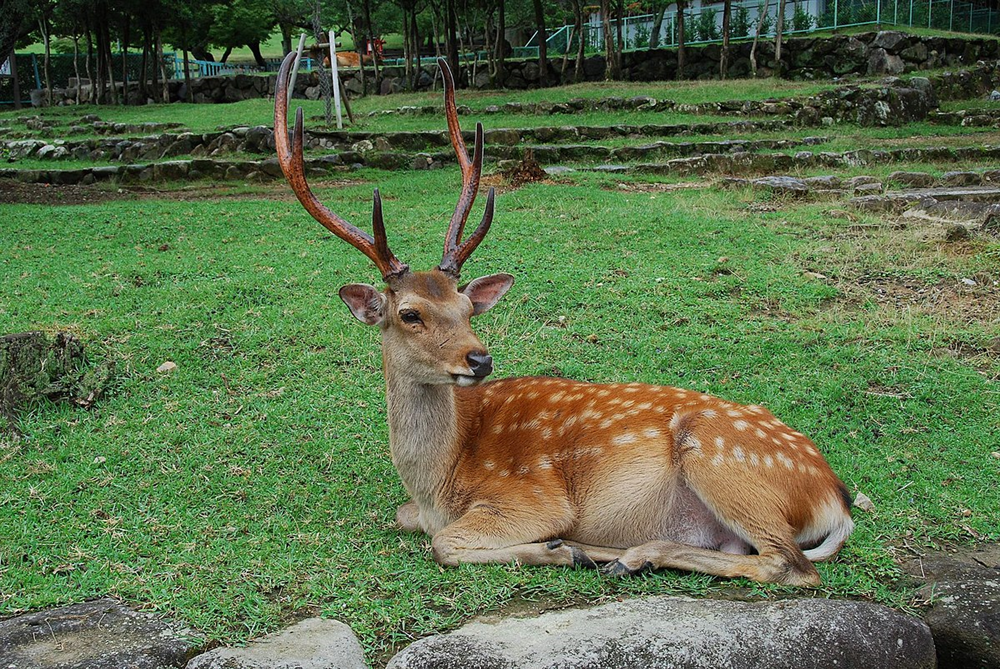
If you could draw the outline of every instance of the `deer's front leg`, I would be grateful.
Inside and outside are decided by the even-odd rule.
[[[422,532],[423,529],[419,522],[419,508],[415,501],[412,500],[400,506],[396,512],[395,521],[398,528],[405,532]]]
[[[482,503],[473,506],[466,514],[434,535],[432,541],[433,557],[439,564],[456,567],[459,563],[516,563],[530,565],[558,565],[595,568],[595,562],[581,549],[556,538],[570,526],[573,518],[566,516],[544,518],[511,509],[504,509],[491,504]]]

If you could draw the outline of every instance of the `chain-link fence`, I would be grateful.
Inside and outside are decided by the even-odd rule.
[[[868,25],[881,27],[904,26],[983,34],[1000,34],[1000,12],[991,8],[953,0],[804,0],[786,3],[783,30],[784,34],[797,34]],[[653,14],[622,18],[621,34],[623,50],[647,49],[651,46],[676,46],[678,42],[678,16],[676,11],[666,11],[657,22]],[[777,0],[746,0],[732,4],[729,32],[730,40],[753,38],[759,31],[760,37],[773,37],[776,32],[779,4]],[[563,26],[548,35],[546,41],[549,55],[575,54],[582,38],[585,53],[603,52],[604,48],[604,30],[598,18],[583,26],[582,33],[571,26]],[[722,39],[722,12],[720,7],[705,6],[684,12],[684,40],[686,44],[716,42]],[[538,57],[537,32],[519,52],[522,57]],[[617,39],[618,30],[617,19],[610,22],[612,39]],[[657,39],[653,39],[653,32],[658,32]]]

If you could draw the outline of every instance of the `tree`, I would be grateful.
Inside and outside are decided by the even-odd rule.
[[[678,45],[677,56],[677,68],[676,79],[683,79],[684,75],[686,55],[685,46],[685,22],[686,0],[677,0],[677,41]]]
[[[272,0],[233,0],[225,4],[218,4],[210,7],[212,18],[209,34],[209,39],[212,45],[225,49],[220,61],[226,63],[233,49],[244,45],[250,48],[258,65],[263,68],[266,64],[260,50],[260,43],[268,38],[277,24],[277,19],[272,10]]]
[[[548,71],[547,50],[547,36],[546,29],[545,14],[542,0],[533,0],[533,5],[538,42],[538,51],[539,80],[541,86],[546,86],[548,82],[547,71]]]
[[[723,26],[722,24],[723,39],[722,48],[720,56],[720,79],[726,79],[728,74],[728,68],[730,41],[730,24],[732,9],[732,0],[724,0],[723,13]]]
[[[270,9],[282,34],[282,49],[283,55],[287,55],[292,49],[292,36],[296,29],[311,29],[310,18],[312,10],[312,6],[309,0],[269,0]]]
[[[779,0],[778,7],[778,14],[776,24],[775,49],[775,63],[774,76],[779,76],[781,71],[781,54],[786,4],[786,0]]]
[[[662,24],[667,8],[669,5],[669,0],[653,0],[650,9],[653,15],[653,20],[649,40],[649,48],[654,49],[659,47],[660,34],[662,31]]]

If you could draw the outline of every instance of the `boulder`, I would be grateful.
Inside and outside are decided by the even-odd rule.
[[[900,56],[889,53],[886,49],[876,48],[869,53],[867,71],[869,75],[893,75],[902,73],[905,69],[905,65],[903,60]]]
[[[302,669],[367,669],[361,646],[350,627],[340,621],[310,617],[282,631],[254,641],[242,648],[218,648],[198,656],[188,663],[187,669],[272,669],[283,667]]]
[[[926,556],[917,562],[903,567],[928,584],[918,592],[931,604],[923,617],[933,633],[939,669],[982,668],[1000,666],[1000,548],[995,544],[984,544],[978,549],[951,556],[943,555]]]
[[[637,667],[686,669],[725,667],[732,669],[768,667],[827,667],[934,668],[936,651],[929,629],[922,621],[881,606],[863,602],[810,599],[754,603],[692,599],[664,596],[613,603],[598,607],[546,613],[535,618],[502,620],[496,623],[473,622],[449,634],[433,636],[410,645],[390,660],[388,669],[429,669],[433,667],[565,669]]]
[[[112,599],[102,599],[79,604],[20,616],[0,622],[0,656],[4,669],[160,669],[168,667],[182,667],[205,643],[200,635],[181,624],[161,619],[153,615],[134,611]]]

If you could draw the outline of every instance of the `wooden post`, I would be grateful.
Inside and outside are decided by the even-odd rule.
[[[290,103],[293,96],[299,66],[302,56],[306,37],[305,33],[301,33],[300,36],[296,57],[293,65],[291,79],[288,90],[288,102]]]
[[[338,65],[336,55],[335,33],[331,30],[328,34],[330,54],[334,103],[337,125],[338,130],[343,128],[341,106],[341,101],[339,77]]]

